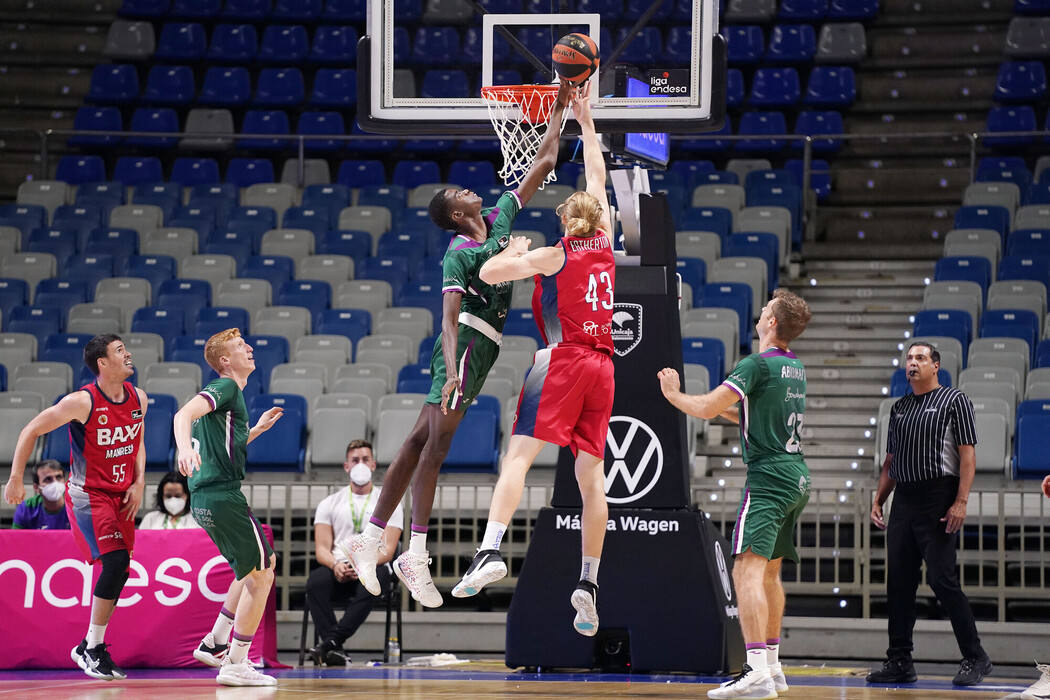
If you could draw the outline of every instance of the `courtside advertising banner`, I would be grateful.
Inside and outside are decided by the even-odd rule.
[[[115,663],[122,668],[203,667],[191,654],[212,627],[233,578],[232,570],[203,529],[137,531],[129,576],[104,637]],[[101,568],[84,562],[69,530],[0,530],[0,661],[0,669],[77,668],[69,653],[86,635],[94,586]],[[276,663],[276,626],[275,595],[273,589],[248,659]],[[270,527],[262,526],[272,543]]]

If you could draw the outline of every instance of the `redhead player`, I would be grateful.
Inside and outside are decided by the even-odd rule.
[[[101,562],[102,570],[95,587],[87,636],[71,651],[71,657],[89,677],[107,680],[125,679],[127,675],[113,663],[102,638],[129,573],[130,557],[134,547],[135,517],[143,498],[145,461],[143,442],[143,420],[147,405],[147,395],[126,380],[134,373],[131,356],[118,336],[104,333],[89,340],[84,349],[84,361],[97,380],[70,394],[36,416],[20,432],[12,462],[12,473],[5,487],[5,501],[15,505],[24,499],[23,472],[38,438],[68,423],[71,449],[71,472],[64,499],[73,535],[87,562]]]
[[[523,492],[526,473],[547,442],[570,447],[576,457],[575,470],[583,505],[581,578],[570,599],[577,612],[573,626],[581,634],[592,637],[597,631],[597,573],[609,514],[605,500],[603,458],[614,393],[611,329],[615,275],[612,237],[605,186],[606,170],[585,91],[574,103],[574,112],[582,131],[587,191],[573,193],[558,209],[566,234],[556,245],[528,251],[529,239],[515,236],[506,250],[485,263],[480,272],[481,279],[490,284],[536,276],[533,310],[547,347],[538,352],[521,391],[513,432],[493,497],[484,537],[473,562],[452,593],[456,598],[475,595],[482,587],[504,577],[508,570],[499,552],[500,543]]]

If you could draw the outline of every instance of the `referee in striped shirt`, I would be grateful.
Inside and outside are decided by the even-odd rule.
[[[967,500],[975,472],[976,425],[972,403],[960,390],[938,385],[939,353],[930,344],[914,343],[908,349],[905,365],[912,393],[901,398],[891,407],[886,458],[883,464],[870,517],[875,526],[887,530],[882,507],[892,491],[897,490],[887,531],[887,597],[889,646],[883,667],[867,675],[868,683],[905,683],[917,680],[912,660],[916,594],[924,560],[927,568],[927,581],[949,616],[963,659],[953,683],[957,685],[977,685],[992,669],[992,663],[982,647],[969,601],[961,588],[955,564],[960,530],[966,517]]]

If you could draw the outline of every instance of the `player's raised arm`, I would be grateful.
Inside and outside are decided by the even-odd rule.
[[[602,217],[598,226],[610,240],[610,244],[614,243],[606,189],[606,168],[594,122],[588,97],[590,83],[588,83],[573,102],[573,113],[581,127],[581,139],[583,143],[586,186],[586,192],[598,200],[602,208]]]
[[[23,480],[26,463],[34,448],[38,438],[74,420],[81,422],[87,421],[91,412],[91,398],[85,391],[76,391],[64,397],[56,404],[44,410],[31,420],[20,432],[13,455],[10,476],[4,490],[4,498],[9,504],[16,505],[22,502],[25,496]]]
[[[516,191],[522,206],[526,204],[539,188],[551,171],[556,167],[561,133],[561,124],[564,111],[569,103],[574,88],[573,84],[567,81],[562,81],[559,86],[558,94],[549,119],[546,131],[537,151],[536,156],[531,166],[522,179]]]
[[[201,395],[197,394],[181,407],[174,417],[173,427],[177,450],[177,470],[188,478],[194,470],[199,469],[201,463],[200,456],[192,445],[192,424],[197,420],[213,410],[213,405]]]

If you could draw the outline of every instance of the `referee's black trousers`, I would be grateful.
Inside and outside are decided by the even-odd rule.
[[[957,642],[964,658],[984,657],[970,604],[961,587],[956,568],[956,555],[959,533],[945,533],[946,522],[940,522],[957,496],[958,477],[943,477],[938,479],[914,483],[900,483],[896,485],[887,534],[887,596],[889,644],[887,657],[910,657],[913,647],[913,629],[916,618],[916,596],[921,574],[921,563],[926,561],[927,581],[944,610],[948,613]]]

